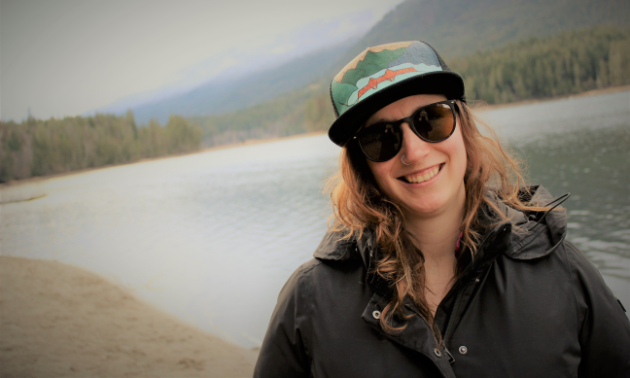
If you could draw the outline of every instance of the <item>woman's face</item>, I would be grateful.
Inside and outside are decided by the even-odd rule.
[[[367,160],[368,165],[382,191],[392,200],[401,206],[407,217],[430,217],[448,211],[461,211],[465,198],[464,176],[467,164],[466,151],[458,121],[455,131],[447,140],[437,143],[429,143],[422,140],[412,131],[407,123],[402,123],[403,141],[401,149],[395,157],[385,162],[375,162]],[[442,95],[430,95],[423,94],[406,97],[383,108],[370,117],[366,123],[366,127],[381,121],[395,121],[409,116],[420,107],[447,99]],[[403,164],[400,158],[404,155],[404,161],[410,165]]]

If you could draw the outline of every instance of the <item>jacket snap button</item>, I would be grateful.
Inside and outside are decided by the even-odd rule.
[[[442,355],[441,351],[437,348],[436,349],[435,347],[434,352],[437,357],[441,357]]]
[[[459,349],[460,354],[463,354],[461,355],[467,354],[468,350],[466,346],[460,346]]]
[[[381,316],[381,312],[379,311],[373,311],[372,314],[373,317],[378,320]]]
[[[478,279],[477,277],[475,280],[475,283],[479,283],[480,281],[479,277]]]

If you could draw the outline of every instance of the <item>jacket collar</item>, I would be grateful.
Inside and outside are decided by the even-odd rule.
[[[370,229],[365,229],[360,237],[354,235],[347,239],[347,230],[335,231],[328,231],[313,254],[314,257],[321,260],[338,261],[344,261],[357,257],[357,253],[361,257],[366,266],[370,265],[374,253],[375,239],[374,232]]]
[[[503,223],[496,223],[484,237],[481,250],[485,256],[478,256],[483,260],[496,257],[497,253],[502,251],[509,257],[516,260],[530,260],[540,258],[552,253],[563,240],[566,235],[566,227],[567,217],[565,211],[523,212],[509,207],[502,203],[492,191],[488,191],[488,195],[509,220]],[[371,229],[365,229],[360,237],[356,236],[345,238],[348,230],[328,231],[314,252],[314,257],[321,260],[338,261],[349,260],[360,256],[366,267],[371,268],[375,247],[375,236]],[[568,194],[554,199],[548,191],[542,186],[532,186],[528,188],[532,196],[528,203],[556,207],[568,198]],[[496,216],[492,216],[487,209],[480,209],[485,222],[492,224]],[[505,237],[510,234],[509,240]]]

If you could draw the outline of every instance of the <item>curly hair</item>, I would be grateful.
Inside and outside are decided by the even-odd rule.
[[[333,209],[332,223],[329,227],[334,231],[347,231],[344,238],[361,237],[364,230],[368,228],[373,230],[380,251],[373,271],[386,280],[395,293],[387,306],[383,309],[380,321],[382,328],[387,332],[393,333],[404,329],[404,325],[397,328],[391,325],[395,313],[402,315],[403,300],[407,297],[415,304],[419,313],[431,326],[437,342],[441,344],[440,332],[434,321],[424,294],[425,282],[424,256],[409,232],[405,230],[402,208],[386,196],[377,184],[357,144],[349,142],[341,150],[339,171],[330,178],[325,190],[330,191]],[[547,208],[528,205],[521,200],[524,183],[522,164],[502,148],[495,133],[488,127],[485,135],[479,131],[477,124],[482,124],[465,103],[456,100],[458,122],[466,149],[467,165],[464,180],[466,194],[464,216],[460,225],[462,246],[469,251],[473,259],[477,253],[483,227],[478,210],[484,203],[504,221],[508,219],[487,196],[487,189],[490,185],[501,200],[513,208],[521,210],[543,210]],[[457,265],[453,267],[455,279],[466,265],[462,258],[463,254],[457,253]]]

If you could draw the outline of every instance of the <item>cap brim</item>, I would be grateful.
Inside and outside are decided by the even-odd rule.
[[[331,126],[328,133],[330,139],[339,146],[345,145],[365,122],[372,115],[382,108],[394,102],[406,97],[419,94],[443,94],[448,99],[464,100],[464,82],[460,75],[451,71],[438,71],[416,76],[389,86],[366,98],[354,105],[336,119]]]

